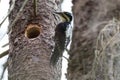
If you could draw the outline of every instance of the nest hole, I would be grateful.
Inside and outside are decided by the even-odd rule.
[[[25,31],[25,37],[29,38],[30,39],[38,37],[40,34],[41,30],[40,26],[39,26],[35,24],[31,24],[29,25],[28,25],[26,30]]]

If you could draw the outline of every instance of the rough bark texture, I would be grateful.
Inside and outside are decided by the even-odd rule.
[[[8,62],[9,60],[8,71],[8,79],[11,80],[60,80],[61,74],[61,60],[59,63],[57,67],[55,68],[51,67],[49,63],[51,53],[54,46],[54,31],[56,24],[60,21],[55,20],[55,19],[52,13],[54,12],[52,11],[60,11],[61,0],[36,0],[37,2],[37,13],[35,17],[34,15],[33,0],[28,0],[28,1],[24,8],[22,12],[20,13],[19,18],[16,22],[12,27],[12,30],[9,35],[9,39],[10,47]],[[33,24],[40,26],[41,31],[39,35],[37,37],[29,39],[30,38],[25,37],[25,31],[27,27],[29,24]],[[12,12],[9,17],[9,21],[10,23],[11,24],[22,5],[25,0],[16,0],[15,2],[15,6]],[[12,0],[10,2],[10,4],[12,4]]]
[[[92,75],[91,72],[93,67],[92,66],[94,61],[95,53],[94,55],[96,45],[96,41],[98,34],[103,27],[104,27],[103,23],[112,19],[115,18],[119,20],[120,14],[120,0],[73,0],[73,7],[74,23],[74,28],[72,42],[71,48],[69,54],[70,54],[70,58],[68,66],[68,71],[67,76],[68,80],[116,80],[120,80],[117,76],[120,76],[120,70],[117,69],[119,65],[119,63],[118,62],[113,65],[117,64],[115,65],[117,66],[113,68],[115,73],[115,74],[117,73],[118,74],[113,77],[115,78],[108,78],[108,76],[113,76],[113,74],[104,74],[104,66],[105,68],[104,64],[102,67],[103,69],[101,71],[99,67],[100,67],[100,64],[97,68],[96,72],[98,73],[94,74],[98,76],[97,77]],[[110,58],[107,58],[106,62],[109,61]],[[119,58],[115,59],[118,61],[119,61]],[[91,79],[91,76],[95,78],[93,79],[94,78]],[[107,75],[107,77],[103,77],[106,75]],[[103,26],[100,25],[102,24]],[[107,67],[109,67],[108,65]],[[116,79],[115,77],[116,76]]]

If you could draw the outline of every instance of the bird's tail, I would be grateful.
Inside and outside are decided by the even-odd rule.
[[[59,59],[59,57],[62,57],[62,54],[58,47],[55,47],[54,52],[53,50],[50,60],[50,64],[54,66],[55,66]]]

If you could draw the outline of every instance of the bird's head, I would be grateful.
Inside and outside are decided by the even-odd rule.
[[[62,21],[67,22],[71,22],[72,20],[72,14],[68,12],[55,12],[55,14],[58,14],[62,19]]]

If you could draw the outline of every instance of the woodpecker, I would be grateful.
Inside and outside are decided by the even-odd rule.
[[[55,12],[55,14],[56,14],[60,17],[62,21],[56,26],[55,31],[55,37],[54,38],[55,42],[55,46],[51,56],[50,63],[54,66],[55,66],[59,59],[59,58],[63,56],[63,53],[65,49],[66,49],[68,44],[69,44],[71,36],[72,28],[71,24],[72,18],[72,14],[68,12]]]

